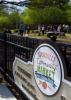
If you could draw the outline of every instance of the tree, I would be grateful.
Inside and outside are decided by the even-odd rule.
[[[66,5],[68,4],[69,0],[29,0],[30,2],[30,6],[33,7],[41,7],[50,6],[53,7],[51,6],[56,7],[54,6],[61,8],[62,8]]]
[[[43,18],[42,14],[43,16],[42,12],[43,14],[42,10],[38,9],[39,8],[35,9],[28,9],[30,8],[26,9],[22,16],[22,20],[23,20],[25,24],[37,24],[42,23],[43,20],[41,19],[43,19],[42,16]]]
[[[67,14],[66,10],[69,2],[69,0],[29,0],[30,2],[29,7],[28,5],[28,9],[26,9],[22,17],[25,23],[28,24],[34,24],[32,23],[37,24],[47,24],[51,23],[52,24],[57,23],[55,24],[66,23],[67,21],[67,15],[65,14]]]
[[[19,24],[20,24],[21,20],[20,14],[18,12],[14,12],[10,14],[9,15],[9,19],[10,27],[13,28],[18,28]]]
[[[8,14],[5,10],[6,5],[1,4],[0,7],[0,31],[2,31],[6,26],[7,28],[8,22]]]
[[[46,7],[43,9],[36,8],[35,10],[35,8],[31,9],[27,8],[29,9],[26,9],[22,17],[22,19],[23,19],[25,24],[56,24],[65,23],[66,21],[66,13],[62,10],[56,7]]]
[[[66,10],[66,11],[67,23],[70,24],[71,24],[71,6],[68,6]]]
[[[2,31],[5,27],[6,29],[8,25],[9,27],[9,22],[8,24],[9,20],[8,22],[8,17],[4,16],[0,16],[0,31]]]
[[[0,4],[0,15],[4,15],[4,16],[8,14],[8,11],[7,13],[6,8],[9,8],[4,4]]]
[[[44,18],[43,19],[44,23],[49,24],[62,24],[66,22],[66,12],[65,12],[62,10],[56,7],[46,7],[48,8],[44,8],[43,13]]]
[[[5,28],[9,29],[13,29],[18,28],[21,21],[21,18],[19,13],[18,12],[14,12],[10,13],[11,14],[1,12],[0,15],[0,30],[3,30]]]

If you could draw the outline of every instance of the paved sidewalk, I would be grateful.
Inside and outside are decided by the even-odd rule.
[[[1,84],[0,87],[0,100],[17,100],[15,97],[7,87],[7,86]]]

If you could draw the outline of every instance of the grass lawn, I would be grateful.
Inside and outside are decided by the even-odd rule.
[[[29,37],[35,38],[39,38],[44,39],[45,38],[46,40],[47,36],[45,33],[43,37],[43,35],[38,36],[38,33],[31,33],[30,32]]]
[[[71,32],[70,34],[66,33],[65,36],[64,38],[64,36],[60,37],[59,36],[57,40],[61,40],[59,41],[66,43],[71,43]]]
[[[67,34],[69,33],[66,33],[65,36],[58,36],[57,39],[58,40],[65,43],[71,43],[71,33]],[[48,38],[47,35],[46,33],[43,37],[43,35],[39,36],[38,35],[37,33],[31,33],[30,32],[29,37],[36,38],[47,39]]]

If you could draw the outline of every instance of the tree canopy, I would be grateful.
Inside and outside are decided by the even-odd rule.
[[[55,8],[55,6],[61,8],[62,8],[66,5],[68,4],[69,0],[29,0],[30,2],[30,6],[33,7],[39,7],[52,6],[50,7],[54,6]]]
[[[37,9],[39,8],[35,9],[29,9],[29,8],[25,10],[24,15],[23,13],[22,17],[24,21],[24,23],[29,24],[54,24],[65,23],[66,22],[66,18],[65,15],[67,14],[60,9],[55,7],[48,7],[43,9]]]
[[[24,9],[22,14],[20,14],[16,11],[10,12],[8,13],[5,8],[7,6],[5,5],[0,5],[0,26],[2,30],[4,27],[9,28],[18,28],[18,27],[21,22],[27,24],[66,24],[66,23],[70,24],[71,22],[71,5],[69,5],[69,0],[28,0],[30,1],[29,6],[25,9]]]
[[[22,16],[23,19],[26,24],[34,24],[32,23],[37,24],[60,24],[69,22],[71,18],[70,14],[70,10],[69,5],[70,7],[69,3],[69,0],[29,0],[30,2],[29,7],[28,5],[28,9],[25,10],[23,15]]]

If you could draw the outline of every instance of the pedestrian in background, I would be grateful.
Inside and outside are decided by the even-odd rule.
[[[41,32],[41,27],[42,26],[38,25],[38,36],[40,36]]]
[[[21,24],[19,28],[19,33],[22,37],[24,33],[25,35],[25,25],[23,24]]]
[[[31,33],[30,32],[30,26],[27,26],[27,34]]]
[[[44,24],[41,29],[42,33],[43,36],[44,34],[45,29]]]

